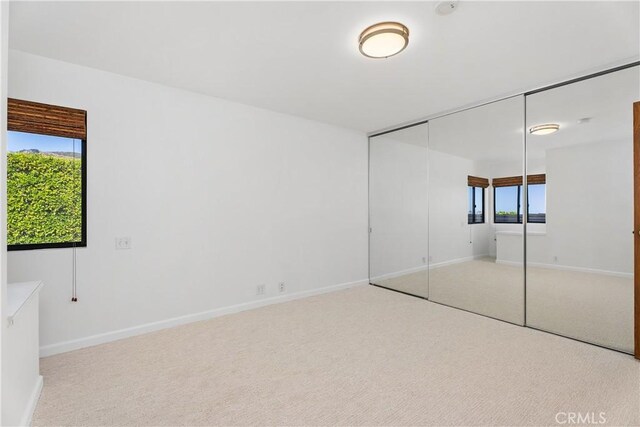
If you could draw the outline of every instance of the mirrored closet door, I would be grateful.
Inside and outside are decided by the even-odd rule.
[[[434,118],[428,122],[370,138],[370,283],[453,307],[629,353],[634,351],[634,227],[633,102],[640,100],[640,69],[639,65]]]
[[[529,229],[534,232],[527,240],[527,325],[532,327],[626,352],[633,352],[633,244],[633,163],[632,104],[640,98],[639,68],[634,67],[529,95],[526,99],[527,121],[526,139],[528,171],[537,174],[537,182],[529,182]]]
[[[370,138],[369,143],[369,172],[370,272],[369,270],[370,283],[424,298],[428,297],[429,282],[428,271],[428,144],[428,124],[421,124],[401,130]]]
[[[429,121],[429,250],[430,258],[429,281],[429,300],[521,325],[524,321],[524,291],[522,201],[524,97],[518,96],[441,117]]]

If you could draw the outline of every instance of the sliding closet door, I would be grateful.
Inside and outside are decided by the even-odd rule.
[[[429,124],[429,250],[430,257],[429,280],[429,300],[518,324],[524,324],[524,290],[522,202],[524,99],[518,96],[431,120]]]
[[[544,176],[529,186],[529,229],[537,233],[527,239],[527,325],[532,327],[627,352],[633,352],[633,244],[633,127],[632,104],[640,98],[639,68],[628,69],[529,95],[526,99],[527,121],[527,159],[529,171]],[[560,125],[555,133],[537,133],[533,127],[546,124]]]
[[[428,192],[427,181],[428,131],[427,124],[423,124],[379,136],[370,138],[369,200],[370,208],[370,283],[425,298],[428,296]]]

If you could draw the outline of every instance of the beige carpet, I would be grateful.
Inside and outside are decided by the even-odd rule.
[[[471,261],[444,266],[429,271],[429,299],[438,302],[514,323],[520,325],[524,324],[524,271],[523,267],[500,264],[496,264],[494,258],[483,258]]]
[[[627,352],[633,352],[634,346],[634,279],[600,274],[539,268],[531,268],[527,278],[527,322],[530,326]]]
[[[423,270],[391,278],[373,280],[372,278],[374,284],[418,296],[425,298],[427,298],[429,289],[428,290],[429,270]]]
[[[552,332],[627,352],[633,352],[633,279],[601,274],[536,267],[527,268],[527,325]],[[482,258],[476,260],[459,263],[383,280],[376,283],[389,288],[428,298],[433,301],[518,324],[524,324],[524,277],[522,267],[495,263],[494,258]]]
[[[608,425],[640,425],[640,363],[627,355],[464,312],[372,286],[364,286],[222,317],[43,359],[44,390],[35,415],[34,425],[510,425],[556,425],[557,412],[604,413]]]

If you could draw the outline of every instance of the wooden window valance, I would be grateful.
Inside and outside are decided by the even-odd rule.
[[[48,135],[86,140],[86,111],[82,110],[45,104],[9,98],[7,105],[7,128],[11,131],[15,131]]]
[[[533,175],[527,175],[527,183],[530,184],[546,184],[546,174],[537,174]]]
[[[522,185],[523,181],[522,176],[514,176],[510,177],[498,178],[493,178],[492,183],[493,187],[498,187],[513,186]],[[527,175],[527,184],[546,184],[546,174],[537,174],[533,175]]]
[[[468,176],[468,186],[487,188],[489,185],[489,180],[486,178],[477,177],[473,176]]]

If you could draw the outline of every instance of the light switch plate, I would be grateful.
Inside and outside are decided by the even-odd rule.
[[[130,249],[131,247],[131,238],[129,237],[117,237],[116,240],[115,245],[116,243],[116,249],[119,250]]]

